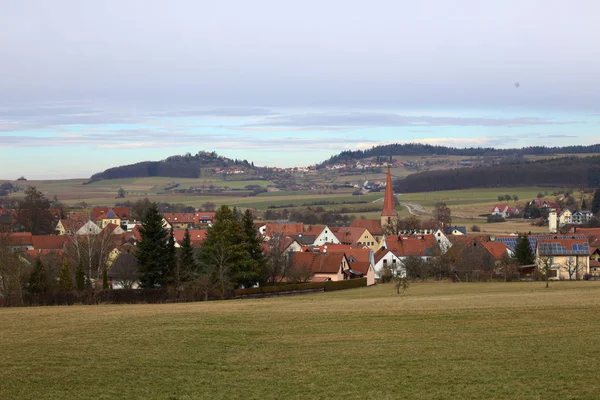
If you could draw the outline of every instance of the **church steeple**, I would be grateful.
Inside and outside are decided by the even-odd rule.
[[[381,216],[381,223],[382,227],[383,227],[391,222],[392,217],[396,217],[398,215],[395,209],[395,198],[392,185],[391,170],[388,166],[386,182],[386,188],[385,192],[383,210]]]

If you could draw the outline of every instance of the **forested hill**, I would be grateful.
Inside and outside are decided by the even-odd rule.
[[[172,156],[160,161],[148,161],[111,168],[99,173],[93,175],[90,180],[91,182],[103,179],[112,179],[138,177],[164,177],[187,178],[196,178],[201,177],[201,168],[237,168],[246,170],[250,169],[254,169],[254,165],[246,160],[234,160],[224,157],[218,155],[214,152],[199,152],[195,155],[188,154],[181,156]]]
[[[600,187],[600,156],[583,157],[567,157],[520,163],[458,169],[430,171],[412,174],[403,179],[394,182],[394,190],[398,193],[406,193],[477,188],[520,186],[547,186],[578,187],[582,185],[586,187]]]
[[[510,149],[484,148],[480,147],[474,148],[459,148],[440,146],[436,146],[427,144],[409,143],[411,144],[393,144],[376,146],[366,150],[344,151],[323,162],[322,165],[333,164],[346,161],[357,160],[364,158],[380,156],[420,156],[435,155],[458,156],[477,156],[538,155],[575,154],[600,154],[600,144],[596,144],[587,146],[577,146],[555,147],[536,146]]]

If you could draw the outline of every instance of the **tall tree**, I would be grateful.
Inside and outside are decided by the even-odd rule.
[[[599,211],[600,213],[600,189],[597,189],[594,194],[592,202],[592,206],[591,211],[595,216]]]
[[[24,263],[21,250],[14,248],[14,244],[11,240],[11,232],[3,232],[0,226],[0,296],[5,296],[18,295],[21,302],[23,301],[22,295],[22,291],[25,285],[27,278],[25,271]]]
[[[446,227],[451,225],[452,221],[451,215],[451,211],[449,207],[445,204],[447,203],[439,202],[435,204],[435,207],[433,212],[433,216],[436,221],[438,221],[441,226]]]
[[[59,275],[58,281],[59,289],[62,291],[70,291],[74,289],[74,285],[72,277],[72,273],[69,262],[65,259],[62,264]]]
[[[194,257],[194,248],[192,247],[190,234],[188,229],[186,228],[183,240],[181,244],[174,277],[177,286],[184,282],[191,280],[197,273],[197,266]]]
[[[77,264],[76,273],[76,287],[78,291],[83,291],[85,288],[85,273],[84,268],[83,261],[80,260]]]
[[[529,265],[534,264],[535,258],[527,235],[518,235],[517,242],[515,248],[515,257],[520,265]]]
[[[38,257],[35,262],[34,267],[30,276],[29,281],[29,291],[32,293],[44,293],[47,291],[49,284],[48,279],[48,275],[44,265]]]
[[[141,286],[148,288],[164,285],[166,280],[169,266],[168,249],[167,250],[168,238],[168,234],[163,225],[163,217],[159,212],[156,204],[152,203],[142,218],[140,231],[141,240],[138,244],[136,254],[135,254],[139,264]]]
[[[265,258],[261,244],[263,241],[254,226],[254,217],[251,211],[247,209],[244,213],[241,220],[243,231],[242,243],[248,257],[244,259],[237,272],[236,281],[247,284],[253,284],[261,279],[261,273],[265,262]]]
[[[174,231],[172,226],[171,226],[168,239],[165,257],[166,256],[167,271],[166,272],[165,282],[172,285],[178,286],[179,282],[176,282],[175,276],[177,267],[177,257],[175,244]]]
[[[24,231],[29,232],[35,235],[40,234],[49,234],[54,232],[56,226],[56,222],[50,210],[51,202],[45,197],[43,193],[39,191],[34,187],[30,187],[25,190],[25,197],[21,200],[17,201],[16,207],[17,215],[17,222]]]

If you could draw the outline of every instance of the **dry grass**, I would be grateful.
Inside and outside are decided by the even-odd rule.
[[[597,398],[600,387],[597,377],[598,343],[600,336],[600,282],[556,282],[548,289],[537,283],[450,284],[446,283],[414,284],[405,296],[396,296],[391,285],[314,295],[272,299],[166,305],[111,306],[0,309],[0,399],[99,398],[189,399],[196,398],[303,398],[444,399],[451,398],[504,399],[535,398],[552,399]]]

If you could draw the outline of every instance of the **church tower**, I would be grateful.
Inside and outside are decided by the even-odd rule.
[[[388,166],[386,182],[386,186],[384,200],[383,210],[381,216],[381,223],[382,229],[385,229],[385,226],[391,223],[392,219],[396,218],[398,214],[395,209],[395,198],[392,185],[391,170]]]

